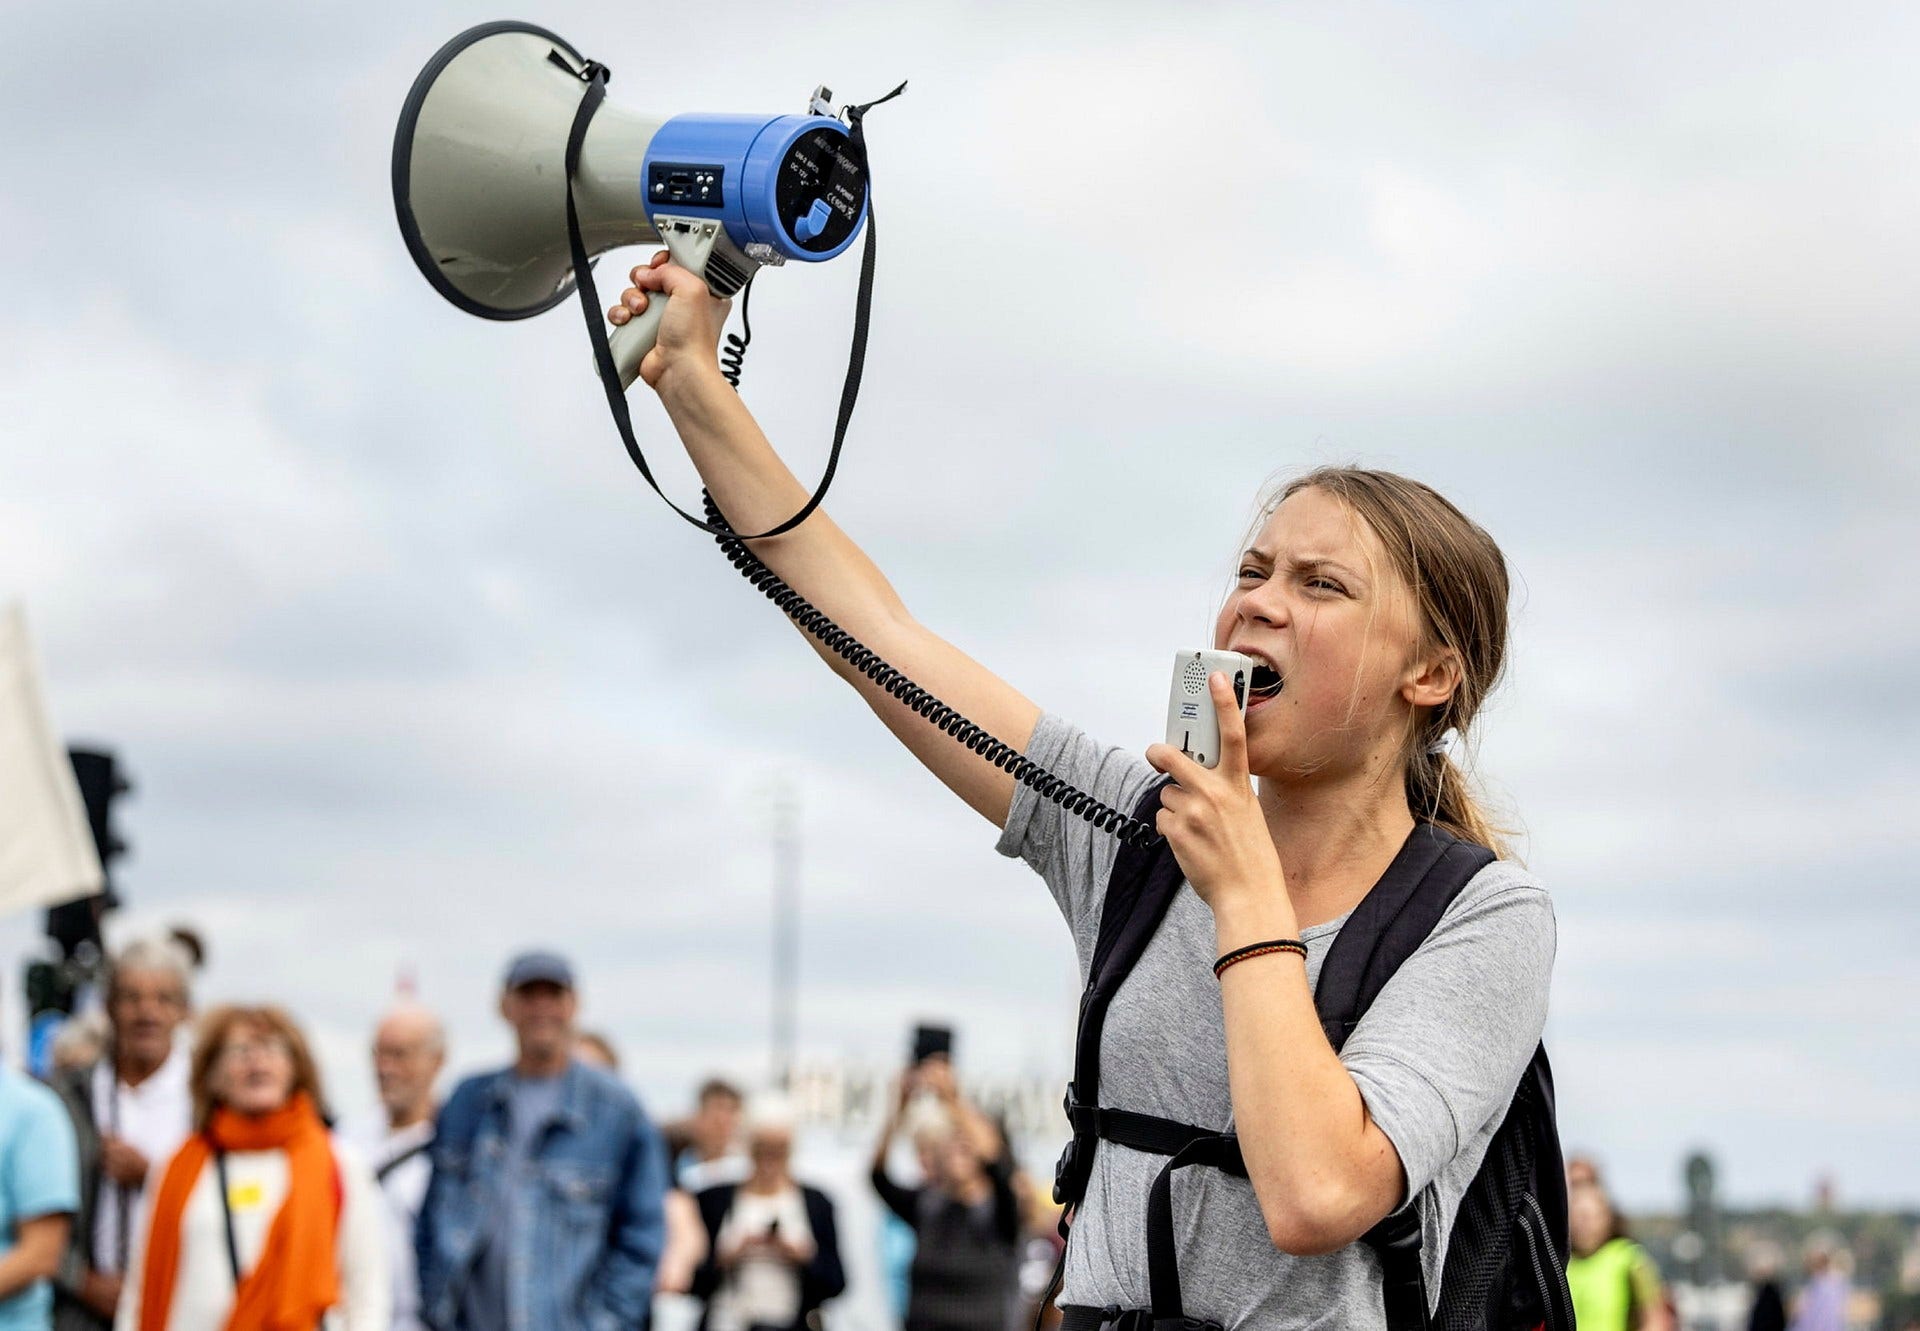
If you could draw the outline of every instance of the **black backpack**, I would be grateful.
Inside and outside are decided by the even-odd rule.
[[[1380,1258],[1389,1331],[1574,1331],[1574,1320],[1565,1275],[1568,1247],[1567,1196],[1555,1118],[1552,1073],[1542,1045],[1521,1077],[1510,1107],[1459,1207],[1448,1246],[1437,1313],[1429,1317],[1419,1203],[1390,1216],[1362,1238]],[[1171,1213],[1171,1176],[1177,1169],[1204,1164],[1244,1177],[1245,1171],[1235,1136],[1142,1114],[1099,1108],[1100,1044],[1107,1006],[1163,920],[1185,878],[1164,840],[1144,849],[1122,844],[1111,873],[1080,1011],[1074,1075],[1064,1105],[1074,1133],[1056,1168],[1055,1200],[1066,1207],[1084,1198],[1097,1139],[1168,1157],[1149,1194],[1147,1239],[1152,1323],[1162,1331],[1202,1331],[1211,1326],[1183,1314]],[[1423,943],[1460,890],[1495,856],[1422,822],[1339,932],[1321,969],[1314,996],[1325,1033],[1337,1053],[1397,968]],[[1134,816],[1151,824],[1166,783],[1157,783],[1141,800]]]

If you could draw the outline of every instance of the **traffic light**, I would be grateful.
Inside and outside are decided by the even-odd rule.
[[[113,879],[114,862],[130,848],[113,827],[113,801],[133,788],[111,751],[71,748],[68,752],[87,814],[88,822],[103,871],[103,890],[99,895],[49,908],[45,931],[60,947],[63,958],[72,958],[82,944],[90,943],[97,954],[101,946],[100,922],[105,913],[121,904]]]

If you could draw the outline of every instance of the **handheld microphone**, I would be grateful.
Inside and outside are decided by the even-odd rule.
[[[1203,767],[1212,768],[1219,763],[1221,744],[1218,714],[1208,686],[1209,675],[1217,671],[1228,674],[1244,721],[1250,681],[1257,662],[1241,653],[1218,650],[1194,650],[1175,653],[1166,720],[1166,744],[1180,749]]]

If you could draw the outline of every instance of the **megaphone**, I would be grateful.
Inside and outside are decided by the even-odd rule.
[[[510,20],[473,27],[445,44],[418,74],[404,105],[393,146],[392,181],[399,227],[419,270],[439,293],[465,312],[500,321],[532,317],[564,301],[581,278],[575,256],[660,241],[678,263],[703,277],[716,297],[731,297],[763,266],[829,260],[850,247],[868,216],[867,170],[863,146],[828,106],[824,87],[800,115],[686,114],[660,119],[600,102],[606,71],[550,31]],[[630,386],[655,337],[668,300],[655,294],[646,313],[615,330],[609,341],[621,388]]]

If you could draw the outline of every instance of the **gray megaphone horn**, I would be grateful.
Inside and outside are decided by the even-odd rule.
[[[490,319],[520,319],[541,313],[566,299],[576,284],[575,244],[569,230],[569,138],[583,128],[571,177],[579,251],[590,257],[624,246],[662,242],[677,262],[703,277],[716,297],[732,297],[762,266],[833,258],[854,242],[868,214],[865,153],[818,89],[807,115],[684,114],[660,119],[599,101],[606,74],[558,36],[529,24],[507,21],[473,27],[441,47],[415,80],[400,117],[393,150],[393,187],[399,226],[417,266],[434,288],[460,309]],[[612,331],[610,345],[620,384],[629,387],[654,340],[667,300],[656,295],[645,314]]]

